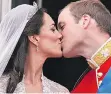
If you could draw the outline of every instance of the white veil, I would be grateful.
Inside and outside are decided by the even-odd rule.
[[[20,5],[13,9],[8,13],[6,15],[2,21],[1,20],[0,27],[0,78],[3,73],[13,52],[16,45],[24,29],[26,24],[31,17],[36,13],[38,9],[36,4],[33,6],[25,4],[21,5]]]

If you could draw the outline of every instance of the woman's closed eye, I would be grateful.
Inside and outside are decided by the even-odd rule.
[[[56,28],[54,27],[50,29],[52,30],[50,31],[55,32],[56,30]]]

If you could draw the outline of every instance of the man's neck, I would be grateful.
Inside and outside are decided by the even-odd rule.
[[[108,37],[104,37],[101,36],[97,37],[93,37],[89,39],[84,40],[84,45],[80,48],[84,50],[80,51],[82,52],[81,55],[87,59],[90,59],[95,52],[110,38]]]

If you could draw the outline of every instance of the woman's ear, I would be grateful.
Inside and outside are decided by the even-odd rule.
[[[79,22],[84,29],[85,29],[89,26],[91,19],[91,18],[88,14],[84,14],[81,18]]]
[[[29,41],[35,45],[38,46],[39,38],[39,36],[38,35],[34,35],[32,36],[28,36]]]

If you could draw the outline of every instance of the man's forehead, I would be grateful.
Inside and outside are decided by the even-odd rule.
[[[64,8],[61,12],[60,15],[69,14],[70,12],[69,8],[68,7]]]
[[[67,19],[66,18],[70,13],[69,9],[68,8],[64,8],[59,15],[58,20],[58,21],[63,20]]]

